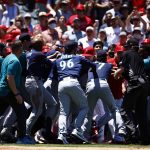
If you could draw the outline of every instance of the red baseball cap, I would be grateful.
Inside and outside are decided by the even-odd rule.
[[[83,4],[79,4],[76,6],[76,10],[84,10],[85,9]]]
[[[6,34],[5,37],[6,42],[9,41],[13,41],[14,39],[12,35],[10,34]]]
[[[114,53],[122,52],[126,50],[125,49],[123,46],[117,45],[116,45]]]
[[[86,57],[90,56],[94,56],[95,54],[94,48],[90,46],[88,47],[84,49],[83,48],[84,53],[82,55]]]
[[[0,25],[0,29],[2,29],[6,31],[7,31],[8,28],[4,25]]]
[[[141,44],[150,44],[150,39],[144,39]]]

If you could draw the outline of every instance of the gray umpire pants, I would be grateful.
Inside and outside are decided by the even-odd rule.
[[[26,78],[26,81],[25,86],[30,96],[32,105],[32,111],[29,117],[26,122],[26,126],[27,134],[31,134],[31,131],[33,126],[37,120],[38,118],[41,114],[43,110],[43,106],[45,105],[46,111],[46,117],[50,117],[53,121],[54,116],[55,118],[55,114],[57,107],[57,103],[53,96],[52,96],[50,92],[47,91],[43,85],[43,81],[38,79],[37,77],[30,76]]]
[[[85,137],[89,138],[90,136],[91,129],[91,125],[93,114],[94,109],[97,102],[99,98],[101,99],[104,104],[106,104],[110,111],[115,121],[116,133],[116,134],[120,133],[121,134],[125,134],[125,127],[119,111],[115,103],[115,100],[108,85],[107,80],[95,79],[97,80],[92,79],[91,81],[87,83],[87,87],[86,91],[88,102],[89,110],[83,126],[84,132]],[[105,118],[103,123],[101,123],[101,126],[105,125],[111,118],[109,114],[108,117],[108,119]]]
[[[59,131],[59,135],[62,134],[67,134],[67,120],[70,113],[74,109],[78,111],[77,114],[78,114],[75,118],[75,129],[76,129],[81,132],[82,132],[81,125],[82,127],[85,118],[88,111],[88,107],[87,100],[85,94],[80,85],[77,79],[73,79],[69,77],[66,78],[59,82],[58,89],[58,95],[60,102],[60,114],[58,122]],[[69,107],[72,106],[72,102],[73,103],[73,107]]]

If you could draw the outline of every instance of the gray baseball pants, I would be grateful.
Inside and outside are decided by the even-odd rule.
[[[27,134],[31,134],[31,130],[34,124],[37,120],[38,118],[41,114],[43,110],[43,104],[45,104],[46,110],[46,117],[50,117],[53,121],[53,119],[55,116],[55,110],[57,107],[57,103],[53,96],[52,96],[50,92],[47,91],[43,85],[43,81],[38,79],[37,77],[30,76],[26,78],[26,81],[25,86],[30,96],[32,105],[32,111],[29,117],[26,122],[26,126]]]
[[[84,132],[85,137],[89,138],[90,136],[91,129],[91,125],[93,114],[94,109],[97,102],[99,98],[101,99],[104,104],[106,104],[110,111],[115,121],[116,133],[116,134],[120,133],[124,134],[125,132],[125,127],[119,111],[115,103],[115,100],[108,85],[107,80],[95,79],[97,80],[92,79],[91,81],[87,83],[87,88],[86,92],[87,96],[89,109],[87,117],[87,123],[86,120],[83,127],[85,131]],[[109,118],[108,119],[104,119],[105,121],[100,125],[104,125],[108,122],[105,122],[110,120],[107,120],[112,118],[108,115]]]
[[[59,82],[58,89],[58,95],[60,102],[60,114],[58,122],[59,131],[59,135],[62,134],[66,134],[67,132],[67,120],[71,111],[72,112],[73,109],[79,110],[78,111],[77,115],[78,114],[75,119],[75,129],[76,129],[81,132],[82,132],[81,126],[82,126],[86,115],[88,111],[88,106],[86,96],[79,83],[77,79],[72,79],[68,77]],[[70,108],[73,102],[74,106]]]

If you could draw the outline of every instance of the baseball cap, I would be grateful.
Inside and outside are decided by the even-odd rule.
[[[124,47],[133,46],[139,46],[139,42],[134,38],[130,38],[132,39],[127,40],[126,45],[125,43]]]
[[[90,56],[94,56],[95,54],[94,48],[90,46],[88,47],[84,49],[83,48],[84,53],[82,55],[86,57]]]
[[[138,15],[134,15],[132,18],[132,20],[137,19],[139,19],[139,16]]]
[[[26,13],[24,16],[24,18],[31,18],[31,14],[30,13]]]
[[[4,25],[0,25],[0,29],[2,29],[6,31],[8,28]]]
[[[76,17],[72,20],[74,21],[78,20],[79,21],[81,20],[77,17]]]
[[[68,41],[64,46],[65,51],[68,50],[66,51],[70,50],[70,51],[75,48],[78,47],[78,43],[73,41]]]
[[[10,34],[6,34],[5,36],[5,40],[8,41],[13,41],[14,39],[12,35]]]
[[[39,17],[43,16],[47,16],[47,13],[45,12],[39,12],[39,16],[38,14]]]
[[[119,35],[120,36],[127,36],[127,33],[125,31],[121,31]]]
[[[21,42],[27,41],[31,41],[31,37],[30,34],[26,33],[22,33],[19,37],[19,40],[23,41]]]
[[[144,39],[141,43],[142,44],[150,44],[150,39],[146,38],[148,39]]]
[[[79,4],[76,6],[76,10],[84,10],[85,9],[83,4]]]
[[[62,4],[67,4],[71,1],[67,0],[62,0],[61,3]]]
[[[127,3],[123,3],[121,7],[121,8],[125,9],[123,8],[128,8],[128,4]]]
[[[147,10],[150,9],[150,5],[149,4],[146,8]]]
[[[141,32],[141,28],[139,27],[135,27],[133,30],[133,32],[137,31]]]
[[[56,22],[55,18],[51,17],[53,18],[48,19],[48,23]]]
[[[107,56],[107,52],[103,50],[99,50],[101,51],[97,51],[97,60],[100,61],[104,58],[108,57]]]
[[[94,31],[94,28],[92,26],[88,26],[87,28],[86,26],[86,31],[90,30]]]
[[[106,33],[105,29],[100,29],[99,32],[103,32]]]
[[[116,46],[114,52],[115,53],[121,52],[125,51],[125,48],[123,46],[117,45]]]

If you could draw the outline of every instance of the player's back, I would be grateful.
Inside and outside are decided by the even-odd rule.
[[[79,78],[82,66],[81,58],[82,59],[80,56],[72,55],[63,55],[61,58],[56,61],[57,70],[59,79],[60,80],[64,78],[69,76],[75,78]]]

